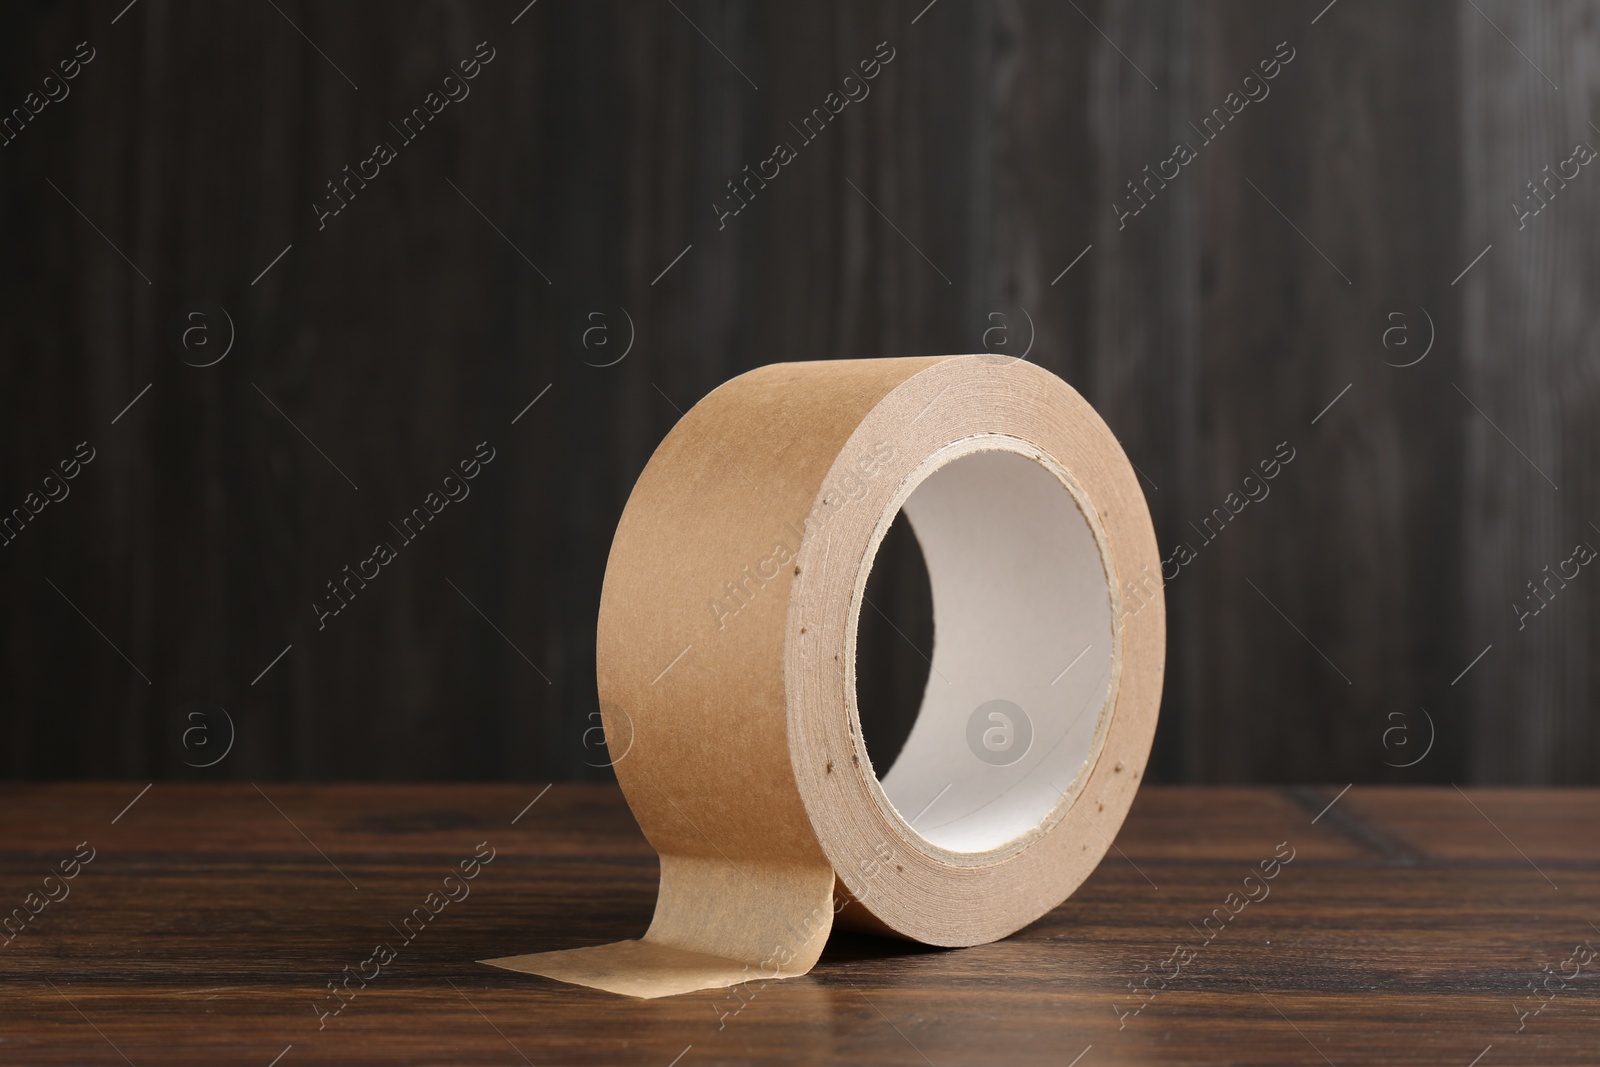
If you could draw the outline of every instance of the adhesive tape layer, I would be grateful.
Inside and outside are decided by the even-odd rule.
[[[1127,813],[1150,751],[1162,685],[1165,621],[1155,534],[1133,469],[1106,425],[1070,385],[1032,364],[988,355],[776,364],[741,375],[709,394],[672,429],[643,471],[622,515],[607,566],[598,626],[598,694],[615,772],[641,828],[662,859],[656,915],[643,939],[485,962],[634,996],[653,997],[806,973],[818,959],[833,922],[946,947],[986,943],[1018,930],[1067,898],[1098,864]],[[889,525],[903,509],[923,551],[933,595],[935,637],[920,715],[892,767],[874,768],[862,739],[856,695],[856,638],[870,565]]]

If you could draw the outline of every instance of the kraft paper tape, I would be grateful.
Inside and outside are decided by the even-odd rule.
[[[1017,931],[1066,899],[1100,862],[1127,813],[1150,753],[1163,679],[1165,621],[1156,538],[1136,474],[1109,429],[1076,390],[1030,363],[987,355],[776,364],[738,376],[706,396],[666,436],[641,475],[621,518],[606,570],[598,626],[598,687],[605,732],[622,790],[661,863],[655,918],[642,939],[484,962],[643,998],[807,973],[835,923],[941,946],[984,944]],[[876,773],[862,739],[856,693],[856,638],[869,569],[888,526],[903,508],[925,556],[933,600],[935,637],[921,711],[894,765]]]

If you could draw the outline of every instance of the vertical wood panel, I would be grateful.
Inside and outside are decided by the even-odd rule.
[[[1487,4],[1462,22],[1464,170],[1467,180],[1462,263],[1492,242],[1493,248],[1464,280],[1464,390],[1482,413],[1461,399],[1466,441],[1466,557],[1463,578],[1468,590],[1470,655],[1492,642],[1494,646],[1464,682],[1477,728],[1471,770],[1483,781],[1592,782],[1600,737],[1593,725],[1595,616],[1600,587],[1584,567],[1570,584],[1557,579],[1540,595],[1528,583],[1542,584],[1581,540],[1600,548],[1597,530],[1595,408],[1600,391],[1594,294],[1600,279],[1593,233],[1600,208],[1600,181],[1586,168],[1520,229],[1512,204],[1530,195],[1526,184],[1571,155],[1579,141],[1600,149],[1600,134],[1591,127],[1600,93],[1600,19],[1587,4]],[[1520,625],[1512,605],[1535,608],[1543,595],[1550,603]]]
[[[1452,622],[1459,614],[1457,492],[1448,471],[1458,456],[1451,381],[1458,349],[1451,293],[1458,184],[1452,127],[1438,118],[1449,102],[1449,51],[1425,43],[1451,37],[1455,14],[1445,5],[1333,9],[1312,26],[1313,13],[1240,4],[1220,7],[1202,25],[1195,111],[1222,107],[1263,59],[1294,50],[1262,100],[1249,104],[1203,149],[1197,165],[1203,178],[1200,351],[1197,381],[1199,461],[1187,478],[1191,512],[1177,534],[1194,544],[1199,557],[1175,584],[1174,599],[1195,598],[1203,607],[1184,615],[1182,642],[1204,650],[1188,678],[1200,708],[1201,774],[1231,781],[1377,776],[1423,747],[1425,706],[1446,733],[1428,763],[1411,775],[1450,777],[1462,740],[1456,709],[1444,698]],[[1388,311],[1402,311],[1423,335],[1421,305],[1438,323],[1442,336],[1428,360],[1404,371],[1382,365]],[[1210,542],[1194,526],[1220,507],[1283,442],[1296,458]],[[1388,725],[1409,722],[1417,743],[1400,756],[1381,747]]]
[[[1107,5],[1099,11],[1107,40],[1091,47],[1090,132],[1096,148],[1095,186],[1089,232],[1095,247],[1077,269],[1091,272],[1076,284],[1092,286],[1092,343],[1083,392],[1102,414],[1140,470],[1160,545],[1169,546],[1189,509],[1190,487],[1199,461],[1196,434],[1197,312],[1199,175],[1187,174],[1134,219],[1120,218],[1115,207],[1132,193],[1127,184],[1146,166],[1171,153],[1172,131],[1182,129],[1193,103],[1195,13],[1188,5],[1153,3]],[[1203,773],[1204,708],[1197,698],[1196,681],[1203,650],[1196,639],[1208,624],[1203,605],[1172,587],[1168,595],[1168,655],[1161,724],[1151,762],[1157,778],[1182,779]]]

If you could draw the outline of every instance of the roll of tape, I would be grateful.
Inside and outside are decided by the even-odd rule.
[[[806,973],[816,961],[834,922],[948,947],[985,943],[1015,932],[1067,898],[1098,864],[1127,813],[1150,751],[1162,686],[1165,624],[1157,543],[1136,474],[1105,423],[1065,381],[1028,363],[986,355],[777,364],[743,374],[706,396],[671,431],[646,466],[624,510],[608,561],[598,624],[598,684],[603,720],[620,786],[662,865],[656,915],[643,939],[485,962],[641,998]],[[855,682],[857,629],[869,570],[887,528],[903,508],[925,556],[933,600],[935,638],[922,708],[898,758],[880,779],[863,744]]]

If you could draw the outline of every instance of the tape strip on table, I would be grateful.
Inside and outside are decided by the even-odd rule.
[[[981,944],[1010,935],[1065,900],[1100,862],[1126,815],[1148,760],[1162,687],[1165,625],[1158,547],[1135,471],[1101,417],[1063,380],[1029,363],[991,355],[784,363],[741,374],[706,396],[672,430],[647,464],[622,514],[606,570],[598,624],[598,693],[614,770],[643,832],[660,855],[660,891],[653,921],[643,939],[485,961],[501,967],[643,998],[807,973],[837,924],[947,947]],[[866,579],[884,532],[903,508],[928,564],[936,637],[920,713],[894,765],[876,774],[862,739],[854,668]]]

